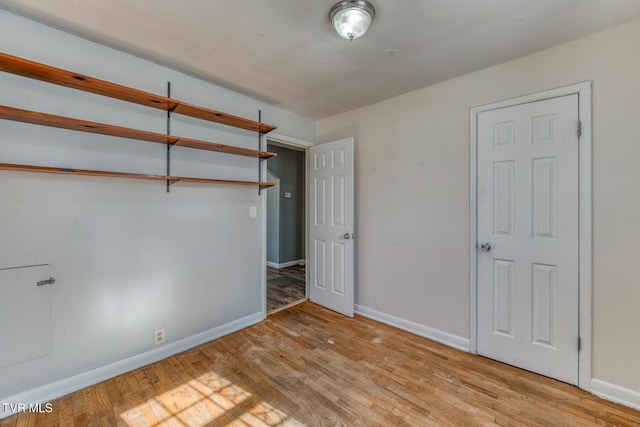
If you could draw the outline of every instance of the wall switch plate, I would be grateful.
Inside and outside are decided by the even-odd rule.
[[[154,331],[154,341],[155,345],[158,345],[164,343],[165,339],[165,328],[161,328]]]
[[[257,215],[257,210],[256,206],[250,206],[250,208],[249,212],[250,218],[255,218]]]

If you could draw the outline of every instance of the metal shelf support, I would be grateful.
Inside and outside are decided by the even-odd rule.
[[[175,143],[171,144],[167,144],[166,169],[166,176],[168,177],[171,176],[170,170],[171,152],[172,147]],[[173,110],[167,108],[167,136],[171,135],[171,117]],[[166,185],[166,192],[170,194],[170,186],[174,184],[177,181],[170,181],[167,177]],[[171,82],[167,82],[167,98],[171,98]]]

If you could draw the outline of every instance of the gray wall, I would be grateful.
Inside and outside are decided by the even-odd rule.
[[[279,263],[280,243],[280,200],[279,196],[280,192],[280,180],[273,175],[268,170],[267,177],[267,182],[275,182],[275,185],[267,189],[267,222],[266,227],[267,237],[267,261],[271,263]]]
[[[52,353],[48,356],[0,369],[0,402],[31,389],[65,390],[57,381],[64,380],[71,387],[80,386],[86,378],[98,379],[90,372],[115,373],[107,367],[117,364],[118,369],[129,370],[132,364],[145,364],[163,348],[178,350],[179,344],[209,331],[227,330],[247,318],[260,320],[263,309],[263,198],[254,187],[176,183],[168,195],[162,182],[0,171],[0,268],[49,263],[56,281],[52,288]],[[260,108],[265,122],[278,126],[279,134],[314,140],[315,122],[273,106],[121,52],[108,48],[0,10],[0,51],[163,95],[170,80],[174,98],[247,117],[256,117]],[[158,174],[164,174],[166,146],[0,120],[0,158],[5,162]],[[0,73],[0,104],[163,133],[166,128],[166,113],[5,73]],[[172,172],[179,175],[255,180],[258,167],[255,159],[174,147]],[[256,149],[258,140],[255,134],[174,114],[171,125],[173,134]],[[166,344],[154,347],[153,330],[166,327]],[[0,294],[1,302],[10,303],[14,298],[7,292]],[[257,206],[257,218],[250,218],[249,207]],[[0,349],[13,345],[0,337]]]
[[[280,197],[279,250],[277,261],[269,260],[279,264],[304,259],[304,246],[305,216],[304,212],[305,194],[305,171],[304,152],[268,144],[268,151],[275,152],[277,156],[268,160],[268,170],[280,179]],[[287,192],[292,194],[290,198],[284,197]]]

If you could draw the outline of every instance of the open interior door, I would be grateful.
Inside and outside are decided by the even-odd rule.
[[[310,299],[313,302],[350,317],[354,315],[354,177],[353,169],[354,161],[354,142],[353,137],[310,147],[309,190],[310,209],[309,270],[308,274]]]

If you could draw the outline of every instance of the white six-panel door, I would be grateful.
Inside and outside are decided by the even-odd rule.
[[[309,196],[310,203],[309,281],[310,300],[340,313],[353,317],[354,313],[354,224],[353,154],[354,148],[353,137],[343,140],[317,145],[310,147]]]
[[[479,354],[573,384],[578,382],[579,291],[578,276],[579,225],[578,220],[578,98],[577,94],[478,113],[477,144],[477,227],[478,247],[477,268],[477,349]]]

